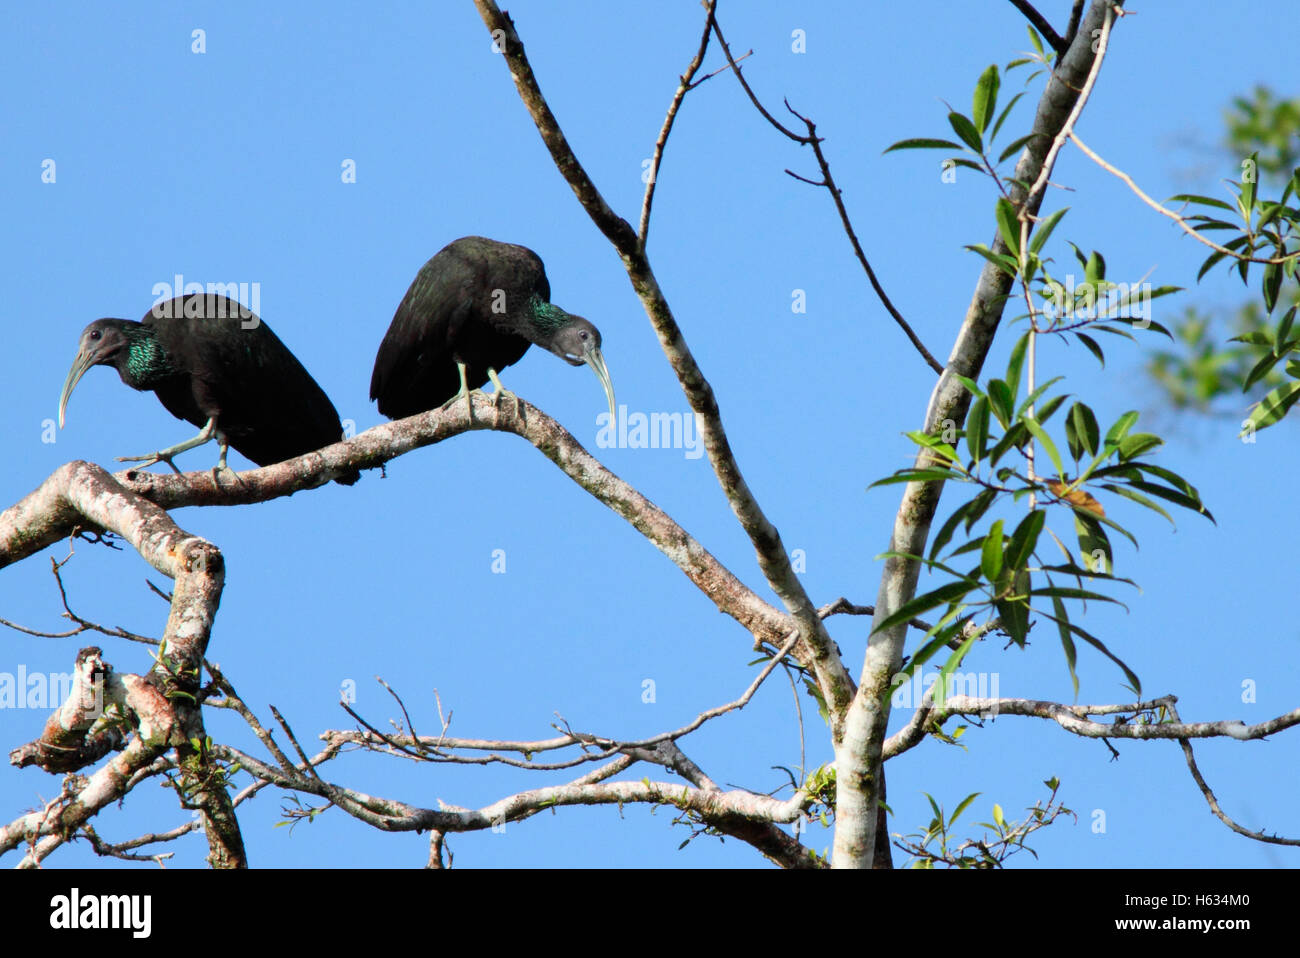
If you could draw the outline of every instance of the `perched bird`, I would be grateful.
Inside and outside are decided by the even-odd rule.
[[[606,392],[612,424],[615,416],[614,392],[601,350],[601,335],[593,324],[550,303],[550,289],[540,257],[525,247],[473,236],[455,240],[432,257],[420,270],[403,299],[377,353],[369,392],[382,414],[393,420],[456,402],[491,379],[496,389],[494,400],[497,404],[505,390],[496,374],[519,360],[531,344],[538,344],[574,366],[588,364]]]
[[[334,405],[297,359],[261,319],[239,303],[217,294],[192,294],[155,304],[140,322],[114,318],[99,319],[89,324],[81,335],[78,352],[61,391],[58,420],[62,429],[69,397],[80,378],[94,365],[112,365],[126,384],[137,390],[153,390],[168,412],[201,428],[198,436],[147,456],[119,457],[119,461],[165,462],[176,470],[172,457],[216,438],[221,452],[212,475],[225,468],[228,445],[259,465],[274,464],[342,440],[344,432]],[[349,486],[361,476],[354,471],[336,480]]]

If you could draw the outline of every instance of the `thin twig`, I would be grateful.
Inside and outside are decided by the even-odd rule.
[[[745,79],[738,60],[734,58],[714,16],[713,29],[728,62],[749,99],[767,121],[776,129],[794,142],[811,147],[822,174],[820,182],[798,175],[787,169],[786,173],[807,184],[826,188],[832,197],[845,232],[857,258],[878,298],[929,367],[937,374],[942,375],[944,368],[929,351],[886,294],[867,258],[844,204],[841,190],[836,185],[827,160],[821,147],[822,138],[817,136],[815,122],[794,110],[786,100],[785,107],[807,127],[807,135],[801,135],[784,126],[765,108]]]
[[[1011,0],[1012,4],[1026,17],[1048,43],[1059,55],[1063,55],[1068,47],[1068,41],[1058,34],[1044,16],[1038,11],[1026,0]],[[1071,20],[1077,30],[1077,15]],[[1076,13],[1080,7],[1076,6]]]
[[[1265,843],[1292,846],[1300,846],[1300,839],[1287,838],[1276,835],[1267,835],[1262,832],[1248,829],[1240,825],[1223,811],[1210,787],[1203,777],[1197,765],[1190,741],[1181,737],[1178,741],[1182,750],[1191,775],[1201,791],[1214,815],[1233,831],[1246,837]],[[1174,704],[1170,701],[1168,708],[1171,715],[1176,722],[1182,722]]]
[[[1193,227],[1181,216],[1156,201],[1143,191],[1129,175],[1106,161],[1084,143],[1074,131],[1069,131],[1069,137],[1076,146],[1098,165],[1120,179],[1149,207],[1174,221],[1189,235],[1209,248],[1240,261],[1263,264],[1281,264],[1300,258],[1300,251],[1283,256],[1269,258],[1246,256],[1213,242]]]
[[[656,142],[652,158],[641,211],[637,240],[638,249],[644,251],[646,245],[652,204],[662,157],[678,111],[686,95],[696,85],[691,82],[702,63],[709,43],[717,0],[707,0],[705,6],[707,17],[697,52],[682,75]]]

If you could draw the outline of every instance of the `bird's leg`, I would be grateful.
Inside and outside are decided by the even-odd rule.
[[[488,367],[488,374],[495,388],[493,396],[493,407],[499,409],[499,403],[503,394],[509,396],[514,403],[514,409],[516,418],[522,418],[519,414],[519,403],[517,395],[505,388],[501,382],[495,369]]]
[[[206,443],[216,435],[216,417],[209,419],[207,423],[196,436],[191,439],[154,453],[139,456],[117,457],[119,462],[144,462],[143,469],[159,462],[165,462],[178,474],[182,473],[172,460],[174,456]],[[221,458],[224,465],[224,450]]]
[[[463,363],[457,360],[460,382],[460,387],[457,393],[453,397],[441,405],[440,410],[445,410],[451,408],[456,402],[462,398],[466,400],[468,411],[472,420],[472,399],[470,398],[467,380],[467,366]]]
[[[217,430],[216,435],[220,450],[218,463],[212,469],[214,484],[219,487],[218,473],[223,470],[231,473],[239,485],[245,485],[244,481],[239,477],[238,473],[228,467],[227,462],[227,456],[229,444],[225,435]]]

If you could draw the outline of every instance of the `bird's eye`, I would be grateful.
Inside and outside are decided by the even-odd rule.
[[[101,338],[101,333],[98,329],[92,332],[90,338],[93,340],[97,340]]]
[[[580,338],[584,341],[588,339],[588,333],[584,331],[583,330],[580,334]]]

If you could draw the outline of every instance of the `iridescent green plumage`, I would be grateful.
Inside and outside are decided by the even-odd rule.
[[[225,296],[198,294],[156,304],[140,322],[112,318],[96,320],[83,330],[77,355],[60,395],[59,423],[62,427],[68,399],[80,378],[94,365],[113,365],[123,382],[137,390],[152,390],[170,413],[201,428],[199,435],[153,455],[122,458],[126,461],[167,461],[181,452],[215,438],[222,448],[219,466],[224,466],[226,444],[259,465],[270,465],[342,440],[342,427],[336,409],[317,383],[263,321]],[[355,482],[360,473],[349,472],[337,480],[346,483]]]

